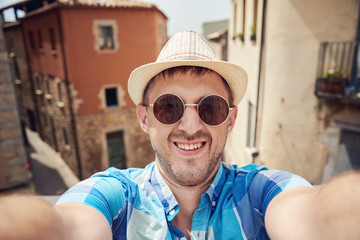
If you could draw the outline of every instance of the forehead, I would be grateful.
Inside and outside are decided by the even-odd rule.
[[[168,93],[172,93],[177,95],[185,99],[196,100],[207,95],[216,94],[222,96],[226,99],[228,99],[228,93],[226,85],[224,81],[220,75],[215,72],[209,71],[202,74],[196,74],[190,71],[183,72],[179,71],[174,73],[170,75],[165,74],[161,74],[155,77],[152,82],[149,88],[149,99],[150,101],[163,94]]]

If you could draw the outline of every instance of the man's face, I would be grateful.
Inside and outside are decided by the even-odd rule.
[[[218,126],[208,126],[201,121],[197,112],[197,108],[193,106],[186,106],[182,119],[174,125],[165,125],[159,122],[155,117],[151,107],[146,108],[140,104],[138,107],[138,115],[143,129],[150,135],[150,139],[156,155],[156,160],[161,174],[167,180],[173,181],[178,184],[189,186],[197,185],[211,180],[216,173],[221,160],[220,158],[224,148],[228,134],[231,130],[235,121],[236,115],[236,107],[231,111],[228,119],[222,124]],[[188,71],[185,73],[178,72],[171,76],[159,76],[155,78],[149,89],[149,103],[154,103],[157,97],[164,94],[174,94],[178,96],[187,104],[198,103],[205,96],[214,94],[222,96],[228,101],[228,93],[221,77],[215,73],[208,73],[204,75],[197,76]]]

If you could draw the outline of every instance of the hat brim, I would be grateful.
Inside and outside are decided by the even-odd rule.
[[[130,75],[128,82],[128,90],[130,97],[136,105],[142,102],[143,93],[149,81],[155,76],[159,73],[165,70],[173,67],[184,66],[197,66],[207,68],[212,70],[216,72],[220,75],[226,80],[229,85],[233,95],[234,105],[238,105],[243,97],[246,91],[247,85],[247,74],[244,69],[239,66],[238,65],[223,61],[215,61],[193,60],[181,60],[183,61],[178,61],[156,62],[147,64],[139,67],[134,70]]]

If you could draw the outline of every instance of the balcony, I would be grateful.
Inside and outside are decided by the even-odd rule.
[[[318,66],[318,70],[315,88],[315,95],[320,99],[347,104],[353,104],[360,105],[360,63],[358,62],[359,48],[358,49],[359,42],[321,42]]]

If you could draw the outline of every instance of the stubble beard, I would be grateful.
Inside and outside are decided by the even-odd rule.
[[[221,160],[222,150],[217,150],[219,151],[212,153],[210,151],[208,155],[204,165],[199,168],[196,164],[197,158],[195,157],[186,159],[185,165],[180,168],[173,164],[176,160],[171,157],[168,153],[160,151],[154,146],[153,147],[154,151],[160,165],[163,170],[168,178],[179,184],[183,186],[194,186],[199,185],[209,180],[209,176],[213,173],[214,169]],[[208,141],[209,149],[211,149],[211,141]],[[212,138],[207,135],[206,134],[206,138],[210,140]],[[169,138],[169,142],[171,142],[171,136],[170,134]]]
[[[191,158],[187,160],[187,166],[183,168],[179,169],[177,168],[169,161],[164,160],[161,156],[155,153],[163,170],[165,171],[167,176],[177,183],[183,186],[196,186],[201,184],[208,180],[209,176],[212,174],[215,167],[221,158],[221,154],[216,158],[211,159],[206,162],[206,166],[200,169],[198,167],[192,166],[196,160]]]

